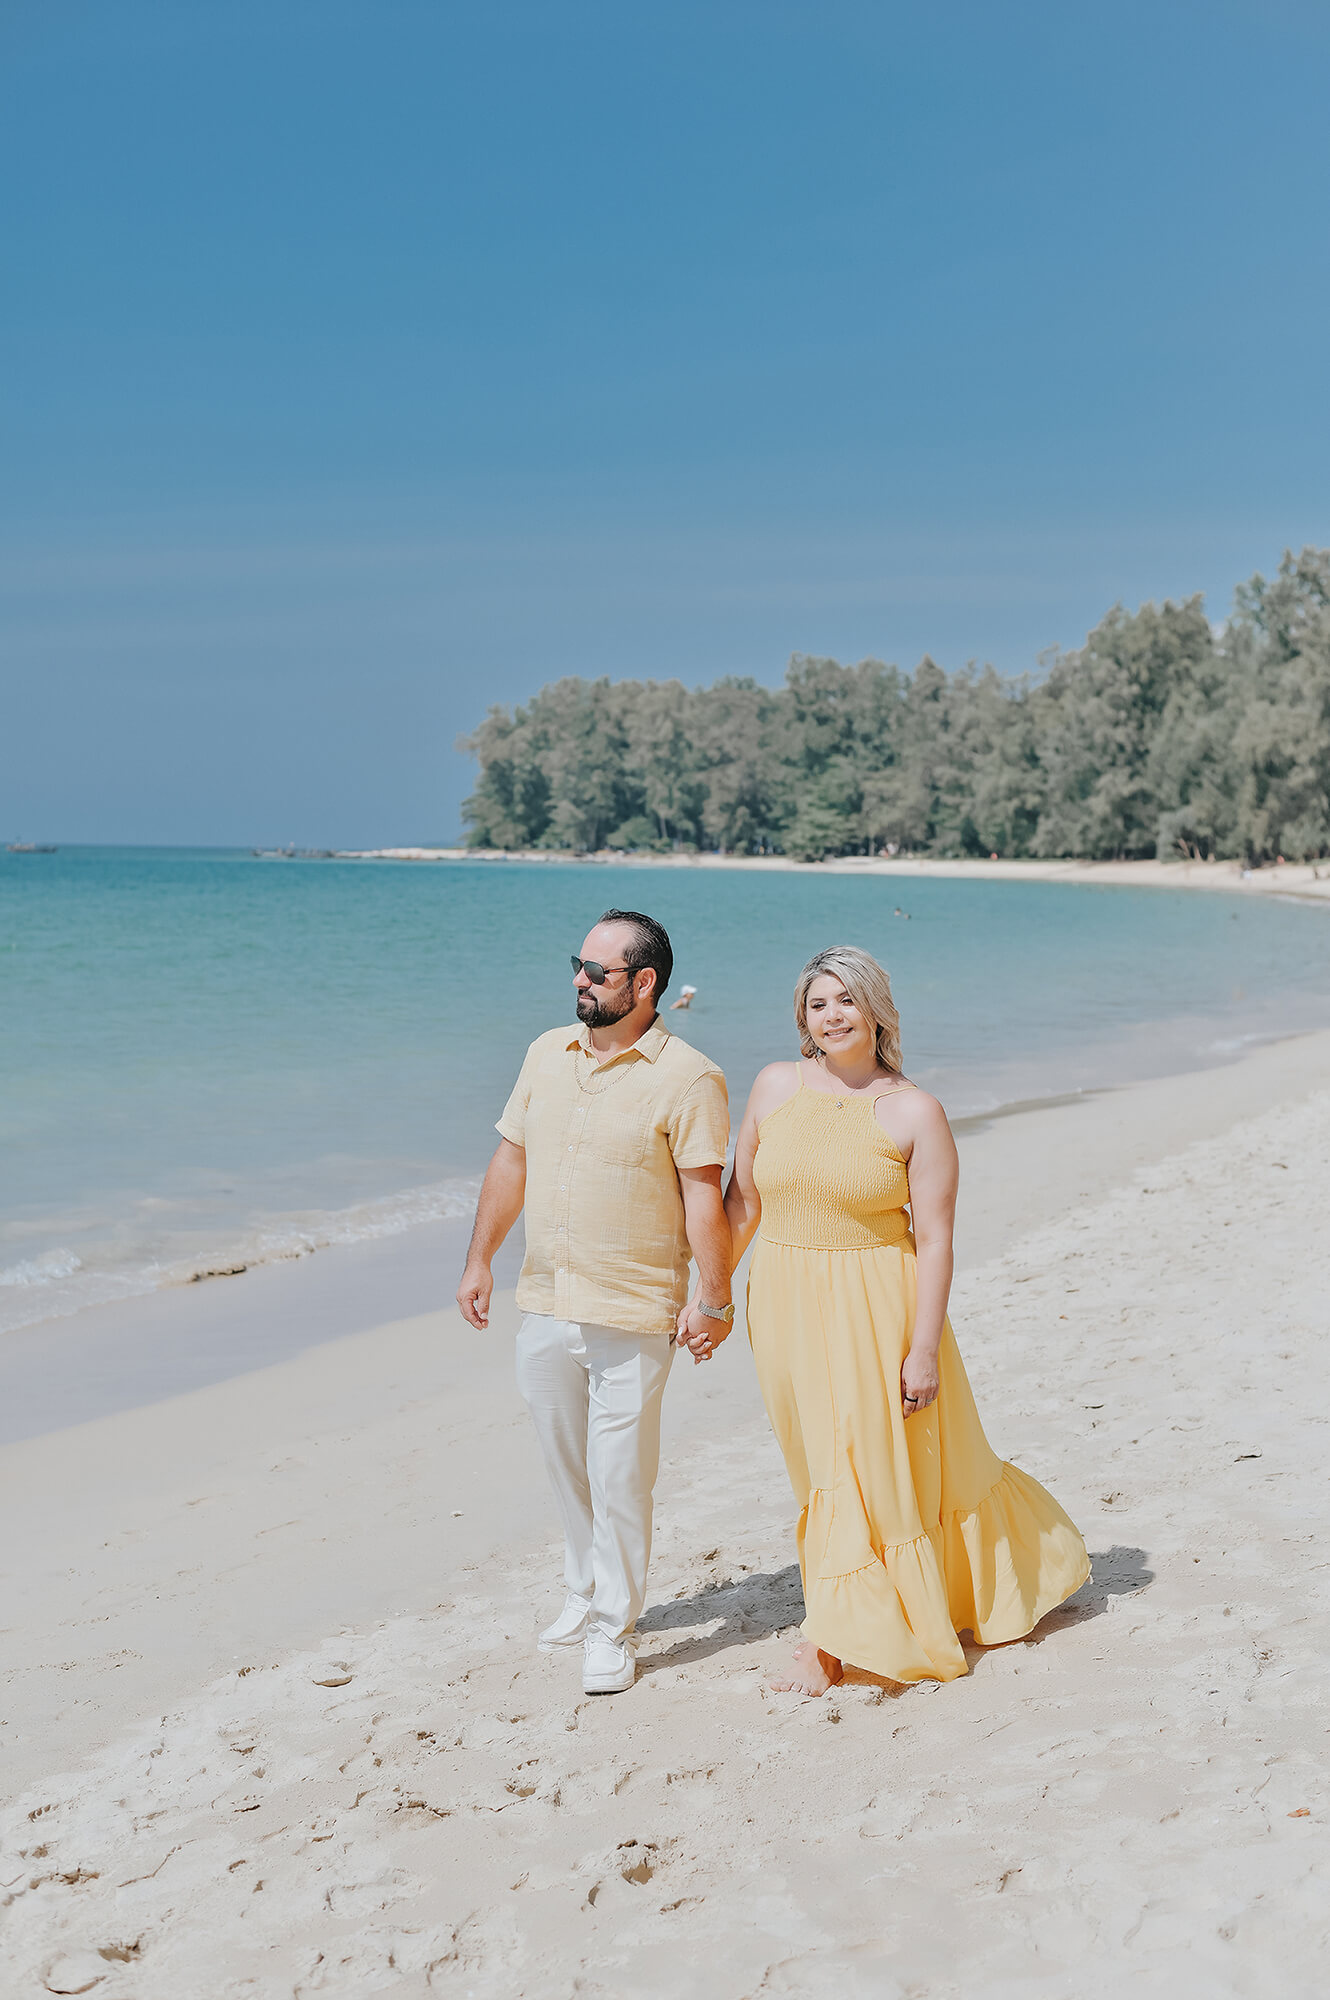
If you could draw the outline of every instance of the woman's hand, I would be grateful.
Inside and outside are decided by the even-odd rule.
[[[907,1417],[932,1404],[938,1393],[937,1358],[946,1323],[946,1309],[953,1272],[952,1235],[958,1176],[956,1147],[941,1106],[924,1092],[914,1092],[879,1100],[875,1110],[889,1105],[895,1118],[907,1113],[909,1122],[902,1135],[910,1142],[909,1181],[911,1215],[917,1250],[917,1284],[915,1313],[910,1335],[912,1349],[902,1368],[902,1408]]]
[[[912,1350],[903,1364],[901,1372],[902,1406],[907,1419],[936,1401],[939,1386],[937,1354],[917,1353]]]
[[[713,1359],[714,1349],[727,1338],[731,1328],[726,1322],[701,1313],[698,1309],[698,1293],[677,1315],[676,1330],[676,1343],[690,1352],[696,1364]]]

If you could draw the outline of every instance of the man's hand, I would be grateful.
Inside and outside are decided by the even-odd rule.
[[[689,1246],[697,1268],[698,1284],[692,1300],[679,1315],[676,1338],[692,1352],[695,1363],[708,1359],[729,1334],[728,1322],[706,1316],[697,1311],[700,1300],[717,1308],[729,1304],[733,1269],[732,1239],[721,1193],[722,1167],[716,1165],[678,1170]]]
[[[489,1264],[473,1258],[468,1263],[456,1292],[456,1300],[463,1316],[474,1329],[483,1330],[487,1328],[494,1281]]]
[[[677,1341],[691,1352],[696,1364],[712,1358],[715,1350],[728,1336],[731,1330],[731,1323],[704,1314],[700,1311],[696,1297],[680,1311],[677,1324]]]
[[[455,1299],[467,1323],[478,1331],[487,1328],[493,1289],[491,1260],[506,1239],[524,1204],[526,1162],[525,1149],[504,1137],[500,1142],[491,1160],[481,1188],[466,1266]]]

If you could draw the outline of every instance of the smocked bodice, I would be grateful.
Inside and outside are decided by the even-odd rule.
[[[766,1117],[760,1125],[753,1174],[761,1200],[760,1240],[795,1247],[829,1250],[866,1250],[897,1245],[910,1238],[908,1173],[905,1162],[875,1116],[873,1097],[866,1095],[841,1098],[803,1087]]]

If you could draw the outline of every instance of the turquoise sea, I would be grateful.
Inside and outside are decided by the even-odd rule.
[[[789,991],[811,951],[838,940],[863,944],[888,963],[900,1006],[907,1068],[962,1120],[1018,1103],[1230,1059],[1248,1042],[1330,1024],[1330,911],[1288,900],[1166,890],[605,865],[270,860],[239,851],[75,849],[0,857],[0,1157],[0,1328],[19,1326],[212,1269],[293,1254],[468,1212],[505,1095],[531,1036],[572,1014],[568,956],[605,906],[647,907],[671,929],[681,981],[700,988],[694,1008],[669,1022],[724,1065],[737,1109],[761,1063],[794,1052]]]

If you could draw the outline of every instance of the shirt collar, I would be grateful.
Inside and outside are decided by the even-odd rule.
[[[609,1060],[614,1061],[629,1056],[641,1056],[653,1063],[670,1038],[670,1032],[657,1017],[644,1032],[637,1042]],[[579,1023],[577,1029],[572,1032],[566,1046],[568,1052],[578,1048],[590,1055],[595,1054],[590,1039],[590,1029],[583,1023]]]

